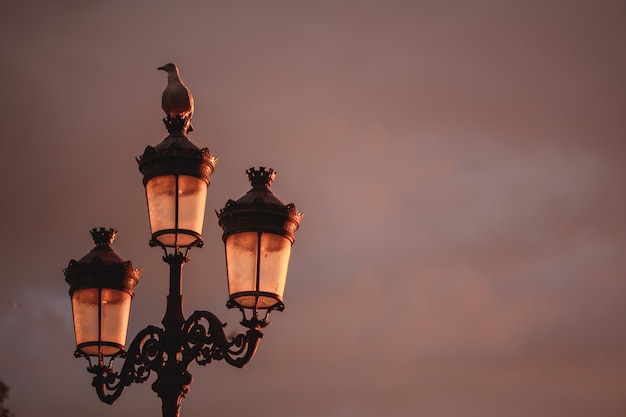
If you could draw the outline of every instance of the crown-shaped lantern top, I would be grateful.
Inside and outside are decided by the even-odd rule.
[[[111,228],[107,229],[102,227],[100,228],[93,228],[90,232],[94,241],[97,246],[108,246],[112,245],[117,235],[117,230]]]
[[[267,171],[265,167],[259,167],[258,171],[255,167],[253,167],[246,170],[246,173],[252,186],[254,191],[261,191],[268,190],[274,180],[276,176],[275,170],[271,168]]]
[[[100,227],[91,229],[90,232],[96,246],[88,253],[77,261],[72,259],[65,271],[66,281],[70,286],[70,294],[79,289],[92,288],[113,288],[127,292],[132,296],[134,292],[134,287],[137,283],[142,271],[133,267],[131,261],[124,261],[111,246],[117,235],[116,229]]]
[[[251,167],[246,172],[253,188],[237,200],[228,200],[224,208],[216,213],[224,233],[222,237],[224,241],[232,234],[247,231],[256,231],[272,233],[286,237],[293,243],[294,235],[304,214],[298,213],[293,203],[285,205],[269,188],[276,176],[275,169],[262,167],[257,168]]]

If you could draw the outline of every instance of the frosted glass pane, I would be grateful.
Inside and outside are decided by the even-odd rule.
[[[176,176],[162,176],[153,178],[148,181],[146,185],[146,190],[150,223],[152,234],[160,230],[173,229],[175,225],[175,213],[176,203],[175,199],[176,181]]]
[[[192,244],[197,238],[193,235],[185,234],[185,229],[201,234],[203,225],[207,191],[207,184],[199,178],[183,175],[178,176],[178,195],[176,195],[177,177],[172,175],[151,178],[146,185],[146,191],[151,230],[152,234],[168,229],[173,230],[178,228],[183,233],[169,233],[160,235],[156,238],[164,245],[172,247],[177,244],[183,247]],[[178,220],[176,216],[176,197],[178,197]]]
[[[89,342],[98,342],[98,336],[98,288],[86,289],[75,291],[72,297],[72,303],[76,343],[78,345]]]
[[[259,293],[266,293],[275,294],[280,300],[283,296],[291,249],[291,241],[279,235],[262,233],[259,247],[259,232],[245,232],[229,236],[226,241],[227,265],[229,284],[229,291],[231,295],[244,292],[257,294],[237,296],[236,301],[244,307],[252,308],[256,305],[260,308],[268,308],[276,303],[276,298],[266,296]],[[257,287],[257,264],[259,266],[258,283]],[[260,253],[260,258],[256,259]]]
[[[126,336],[131,303],[131,297],[127,292],[109,289],[102,289],[101,319],[99,323],[98,317],[99,289],[94,288],[75,291],[72,297],[76,342],[77,346],[83,344],[91,344],[82,348],[83,352],[90,355],[99,355],[98,344],[100,340],[104,343],[115,343],[124,347]],[[120,350],[116,347],[102,345],[101,349],[102,355],[112,355]],[[100,339],[97,334],[101,331]],[[102,329],[98,328],[101,323]]]
[[[131,296],[127,293],[123,291],[108,289],[102,289],[102,341],[115,343],[123,346],[125,345],[131,302]]]
[[[202,180],[198,178],[189,176],[181,175],[179,178],[179,228],[184,229],[191,230],[201,234],[203,225],[207,190],[207,184]]]
[[[263,233],[261,240],[261,249],[260,253],[261,257],[260,268],[260,291],[273,293],[282,298],[284,291],[291,249],[291,242],[282,236],[268,233]]]
[[[258,243],[258,232],[244,232],[229,236],[226,241],[227,268],[229,287],[229,292],[231,295],[238,292],[249,291],[256,291],[256,274]]]

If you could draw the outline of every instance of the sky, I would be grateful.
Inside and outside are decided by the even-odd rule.
[[[75,359],[71,305],[62,269],[92,250],[91,227],[113,227],[119,231],[114,249],[143,270],[133,301],[127,342],[146,325],[159,325],[165,310],[168,270],[159,249],[152,248],[142,178],[134,158],[166,138],[160,100],[167,76],[156,68],[173,61],[196,99],[191,141],[220,157],[208,191],[202,249],[193,249],[184,273],[185,313],[207,309],[228,323],[228,332],[238,331],[239,312],[226,309],[227,291],[223,243],[214,212],[249,190],[245,169],[264,165],[278,171],[271,190],[305,214],[293,248],[285,294],[286,311],[273,313],[255,358],[242,370],[221,362],[189,368],[194,380],[182,406],[181,416],[340,417],[429,417],[626,416],[626,6],[620,1],[179,1],[5,1],[0,17],[0,122],[0,174],[3,180],[0,300],[0,379],[11,388],[6,406],[19,417],[58,416],[160,415],[160,401],[148,383],[131,385],[112,406],[99,402],[83,359]]]

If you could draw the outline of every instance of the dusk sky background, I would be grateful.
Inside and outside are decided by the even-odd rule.
[[[159,325],[165,310],[168,270],[160,250],[148,247],[150,233],[143,184],[134,158],[166,137],[160,101],[167,77],[157,67],[174,61],[197,101],[190,140],[220,157],[208,192],[202,249],[193,249],[184,273],[185,313],[207,309],[238,330],[239,312],[226,309],[227,291],[223,243],[214,211],[250,189],[244,170],[252,166],[273,167],[278,174],[271,190],[305,214],[292,252],[283,313],[273,313],[255,358],[241,371],[222,362],[189,368],[195,379],[182,406],[182,416],[358,417],[621,417],[626,415],[626,8],[624,1],[45,1],[8,0],[0,13],[0,70],[0,174],[3,179],[0,308],[0,378],[11,388],[6,406],[19,417],[62,416],[161,416],[160,401],[148,383],[131,385],[113,406],[99,402],[83,359],[75,359],[71,305],[62,269],[92,249],[91,227],[112,227],[120,231],[114,249],[143,270],[132,306],[128,340],[148,324]]]

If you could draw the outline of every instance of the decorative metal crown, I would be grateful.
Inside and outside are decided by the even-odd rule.
[[[100,228],[93,228],[90,232],[94,241],[97,246],[108,246],[112,245],[117,235],[117,230],[111,228],[107,229],[102,227]]]
[[[253,167],[245,171],[254,190],[267,190],[271,185],[276,176],[276,173],[274,169],[270,168],[268,172],[265,167],[259,167],[258,170]]]
[[[184,116],[168,116],[163,119],[163,123],[170,134],[183,134],[193,131],[193,127],[191,123],[191,118]]]

